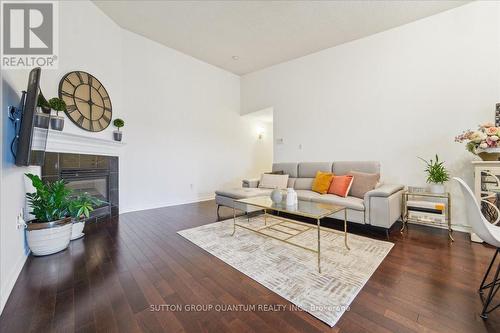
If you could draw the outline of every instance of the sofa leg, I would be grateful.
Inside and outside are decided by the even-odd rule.
[[[386,229],[385,231],[387,240],[390,240],[389,231],[389,229]]]
[[[217,208],[217,221],[221,220],[220,219],[220,213],[219,212],[220,206],[218,203]]]

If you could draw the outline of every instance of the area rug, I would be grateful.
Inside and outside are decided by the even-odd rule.
[[[317,254],[237,226],[235,234],[231,236],[233,228],[231,219],[177,232],[182,236],[256,281],[287,300],[303,311],[307,312],[333,327],[380,264],[393,246],[390,242],[376,240],[348,233],[348,243],[350,250],[345,249],[343,232],[322,228],[333,232],[321,231],[321,263],[322,273],[317,272]],[[294,237],[293,242],[312,249],[317,245],[317,230],[313,228]],[[258,217],[248,221],[242,218],[238,221],[253,229],[260,229],[264,224],[264,219]],[[278,223],[278,220],[268,218],[267,223]],[[279,231],[265,231],[272,232],[277,236]],[[282,225],[275,229],[286,227]]]

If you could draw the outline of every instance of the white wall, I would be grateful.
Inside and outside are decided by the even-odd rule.
[[[390,30],[243,76],[242,81],[242,114],[269,107],[274,107],[274,137],[286,140],[283,145],[274,145],[274,161],[379,160],[382,164],[382,176],[385,181],[413,185],[424,185],[425,181],[422,163],[416,157],[432,158],[436,152],[443,158],[454,176],[465,177],[472,186],[471,155],[464,150],[464,146],[454,142],[454,136],[466,129],[473,128],[481,122],[494,120],[495,103],[500,102],[500,4],[495,2],[476,2]],[[455,188],[448,184],[453,191],[455,201],[453,218],[455,223],[464,223],[461,199]]]
[[[264,170],[269,170],[272,162],[269,158],[264,165],[255,163],[261,142],[257,139],[256,128],[257,122],[240,116],[240,77],[207,64],[127,31],[123,31],[124,90],[124,103],[126,107],[126,124],[124,136],[127,144],[121,165],[120,198],[120,208],[121,212],[157,207],[213,198],[215,190],[223,186],[239,185],[243,176],[255,176]]]

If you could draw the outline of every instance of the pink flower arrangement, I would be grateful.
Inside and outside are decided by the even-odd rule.
[[[472,153],[476,154],[480,152],[484,149],[491,148],[500,148],[500,127],[495,127],[494,123],[485,123],[479,126],[478,130],[474,131],[470,130],[465,131],[461,134],[455,137],[455,142],[459,142],[461,143],[466,142],[466,149]]]

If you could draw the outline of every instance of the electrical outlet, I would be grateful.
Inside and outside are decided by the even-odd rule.
[[[17,229],[21,229],[25,228],[26,224],[24,219],[23,216],[23,212],[22,212],[17,215],[16,227]]]

